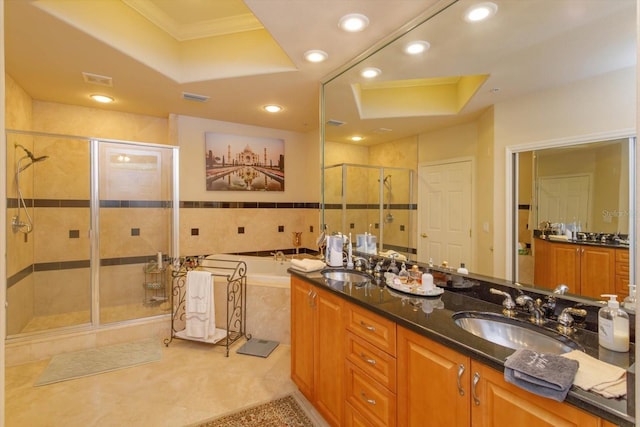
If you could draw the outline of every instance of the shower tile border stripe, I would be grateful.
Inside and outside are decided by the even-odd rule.
[[[417,204],[388,204],[384,203],[385,209],[388,208],[396,210],[417,210]],[[346,207],[348,209],[372,209],[376,210],[380,208],[380,204],[347,204]],[[343,205],[338,203],[332,203],[330,204],[325,204],[325,209],[338,210],[343,208]]]
[[[180,201],[180,208],[197,208],[236,209],[240,208],[245,209],[320,209],[320,203],[314,202],[234,202],[212,201]],[[171,208],[173,205],[170,200],[162,200],[158,201],[148,200],[100,200],[100,208]],[[26,207],[53,208],[90,208],[90,200],[54,199],[25,199]],[[18,202],[16,198],[7,198],[7,208],[18,208]]]

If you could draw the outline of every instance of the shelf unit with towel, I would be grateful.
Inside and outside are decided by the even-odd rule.
[[[196,341],[219,345],[226,347],[226,356],[229,356],[229,346],[245,335],[249,340],[251,336],[246,334],[246,292],[247,284],[246,273],[247,267],[244,261],[217,259],[213,256],[195,259],[187,259],[174,265],[171,272],[172,278],[171,301],[172,312],[171,321],[171,336],[163,341],[167,348],[174,338]],[[208,273],[212,283],[210,287],[210,298],[211,310],[208,314],[213,317],[215,312],[214,295],[216,286],[224,286],[226,299],[225,329],[214,327],[213,333],[206,332],[206,337],[188,333],[187,327],[191,317],[197,317],[189,313],[188,293],[190,284],[188,279],[195,281],[208,277],[204,273]],[[189,272],[197,272],[199,275],[194,274]],[[203,330],[208,331],[207,326]]]

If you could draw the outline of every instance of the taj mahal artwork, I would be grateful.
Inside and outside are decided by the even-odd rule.
[[[213,132],[206,132],[205,140],[206,190],[211,191],[284,191],[284,140],[275,138],[253,137]]]

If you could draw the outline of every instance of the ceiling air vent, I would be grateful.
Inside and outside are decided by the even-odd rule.
[[[209,96],[201,95],[185,92],[183,92],[182,95],[183,99],[190,101],[201,102],[206,102],[208,101],[210,97]]]
[[[344,125],[346,122],[333,119],[329,119],[326,123],[328,124],[326,125],[338,127]]]
[[[94,84],[104,86],[113,87],[113,81],[112,77],[99,75],[91,73],[82,72],[83,78],[86,83]]]

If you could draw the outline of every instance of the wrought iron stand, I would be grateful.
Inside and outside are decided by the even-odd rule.
[[[251,336],[246,334],[246,263],[242,261],[216,259],[212,257],[200,258],[196,261],[186,259],[171,271],[172,279],[171,302],[172,311],[171,322],[171,336],[163,341],[167,348],[174,338],[196,341],[219,345],[226,347],[226,356],[229,357],[229,347],[240,338],[246,336],[249,340]],[[184,333],[186,325],[186,282],[187,272],[193,269],[210,272],[214,279],[214,287],[224,281],[226,288],[226,333],[224,337],[215,339],[202,339],[188,336]]]

